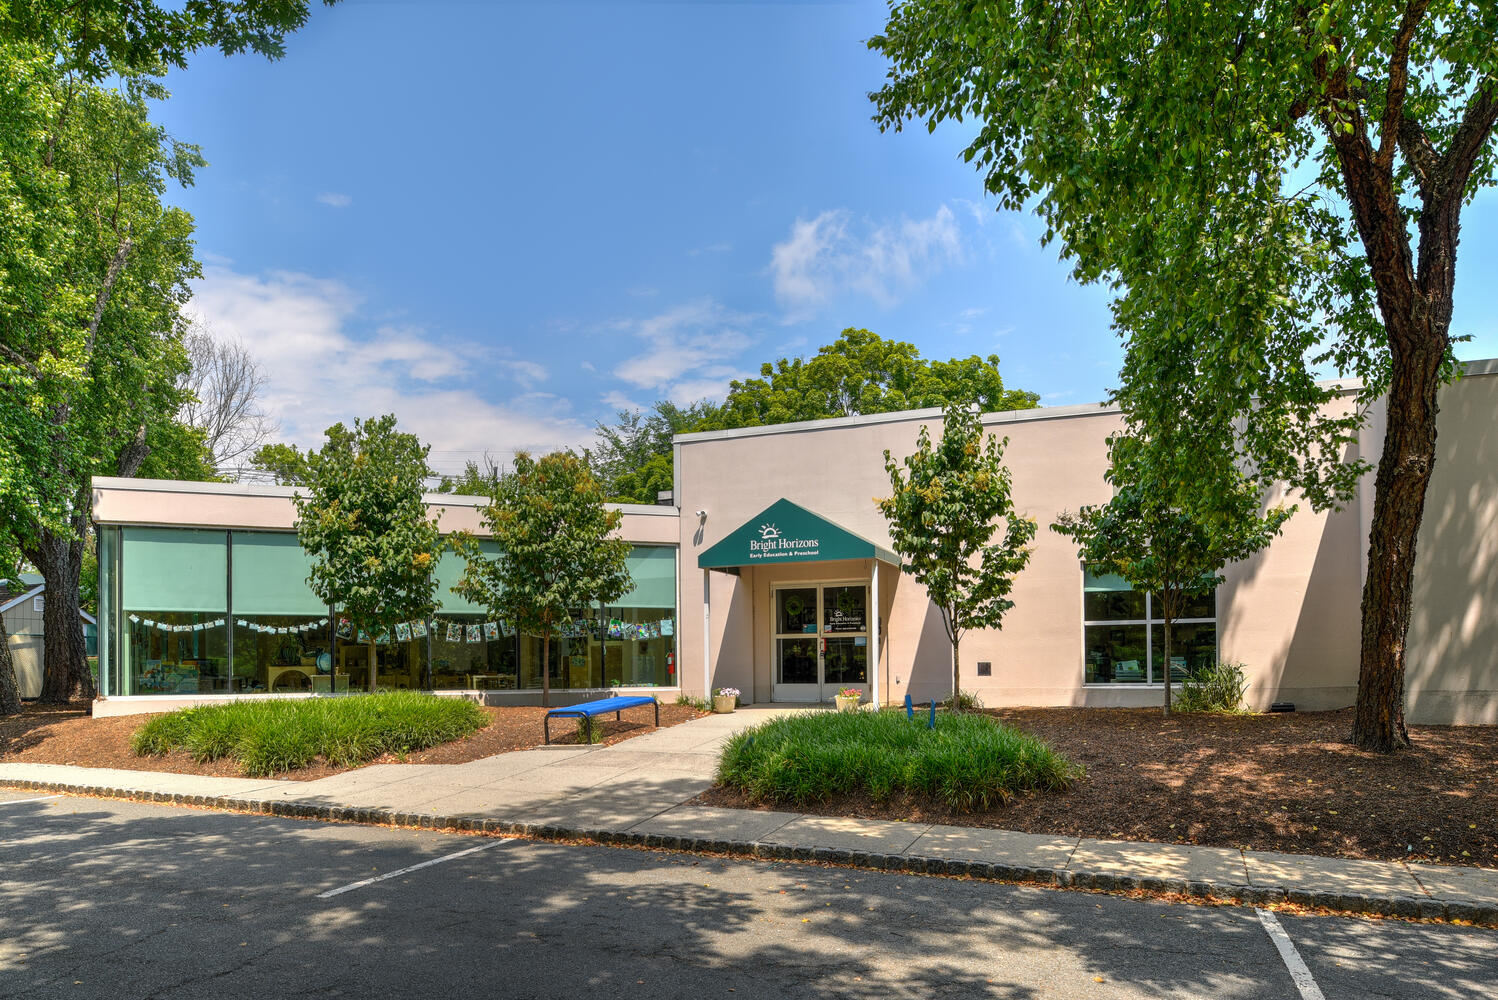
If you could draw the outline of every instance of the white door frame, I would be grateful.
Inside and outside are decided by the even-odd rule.
[[[877,669],[874,647],[870,645],[870,636],[876,633],[877,627],[869,617],[876,613],[869,605],[872,581],[868,579],[831,578],[823,580],[792,580],[770,583],[770,607],[769,611],[771,688],[771,701],[810,702],[830,701],[835,693],[826,680],[825,645],[826,638],[864,638],[866,649],[866,680],[860,684],[839,685],[859,688],[866,697],[871,693],[872,671]],[[839,586],[862,586],[865,592],[866,622],[863,632],[829,633],[825,631],[824,589]],[[811,638],[816,644],[817,682],[810,684],[785,684],[778,681],[780,639]],[[779,615],[778,590],[810,589],[816,592],[815,633],[782,633],[778,631]]]

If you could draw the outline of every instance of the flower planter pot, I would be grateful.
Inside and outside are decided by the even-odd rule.
[[[842,712],[857,712],[860,702],[860,698],[856,696],[845,697],[838,694],[835,698],[837,711]]]
[[[732,713],[735,709],[737,698],[731,695],[715,695],[712,700],[713,708],[713,712],[719,714],[725,714]]]

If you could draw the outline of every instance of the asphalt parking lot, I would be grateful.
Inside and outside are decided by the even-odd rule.
[[[802,997],[1185,998],[1491,997],[1498,975],[1498,930],[1335,917],[1264,916],[1253,908],[1200,906],[950,879],[301,821],[0,789],[0,997],[216,997],[420,995],[450,997]]]

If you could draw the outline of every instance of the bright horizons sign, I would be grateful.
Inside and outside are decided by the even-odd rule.
[[[894,565],[899,565],[898,557],[853,534],[846,529],[783,498],[741,524],[698,556],[698,567],[705,569],[726,569],[749,565],[879,558]]]
[[[789,537],[780,531],[774,523],[765,523],[758,528],[760,538],[752,538],[748,539],[749,557],[750,561],[788,560],[800,558],[816,558],[820,551],[820,540],[816,538]]]

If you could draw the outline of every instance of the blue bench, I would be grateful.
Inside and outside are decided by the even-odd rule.
[[[655,725],[659,728],[659,702],[654,696],[616,696],[548,710],[543,722],[545,742],[549,746],[549,722],[551,718],[579,718],[584,720],[585,730],[585,737],[591,746],[592,740],[592,720],[595,716],[613,713],[618,721],[622,709],[650,705],[655,707]]]

